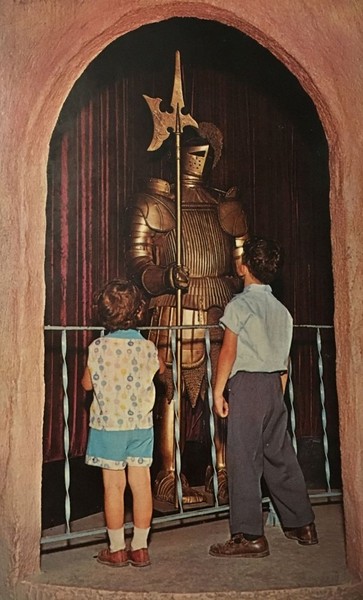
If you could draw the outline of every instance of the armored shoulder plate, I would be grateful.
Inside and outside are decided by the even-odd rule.
[[[171,191],[170,184],[166,181],[159,179],[149,179],[147,183],[146,190],[137,194],[135,200],[136,207],[141,213],[146,223],[150,229],[161,232],[168,231],[175,227],[175,206],[174,197]]]
[[[218,208],[219,214],[220,225],[225,232],[235,237],[240,237],[246,235],[248,229],[246,217],[241,201],[237,199],[237,188],[233,187],[226,192],[224,198],[220,203]]]
[[[169,182],[165,180],[157,178],[148,178],[145,182],[145,191],[167,197],[168,199],[173,197],[171,186]]]

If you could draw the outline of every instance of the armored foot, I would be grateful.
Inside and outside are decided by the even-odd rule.
[[[154,498],[164,502],[175,503],[176,493],[176,475],[174,471],[161,471],[157,476],[154,485]],[[182,500],[183,504],[187,504],[200,503],[206,500],[205,495],[191,487],[190,487],[185,475],[181,474],[182,494]]]
[[[218,487],[218,500],[220,504],[228,503],[229,499],[228,488],[228,481],[227,472],[225,468],[217,469]],[[213,494],[214,493],[213,482],[213,471],[212,466],[208,466],[206,473],[206,477],[205,488],[206,492]]]

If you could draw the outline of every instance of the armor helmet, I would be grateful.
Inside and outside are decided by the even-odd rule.
[[[207,159],[211,149],[207,141],[201,138],[197,139],[195,138],[189,141],[182,149],[182,170],[184,175],[190,175],[198,177],[202,177],[207,163]]]
[[[198,133],[193,130],[193,135],[184,142],[182,149],[182,169],[183,175],[199,178],[203,178],[210,173],[217,163],[220,157],[223,143],[223,138],[219,129],[213,123],[200,123]]]

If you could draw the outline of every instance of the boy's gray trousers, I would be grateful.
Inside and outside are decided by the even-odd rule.
[[[229,404],[227,446],[227,464],[230,510],[230,526],[231,534],[241,533],[263,535],[261,480],[262,474],[268,487],[269,494],[283,527],[292,528],[303,526],[314,521],[314,515],[308,496],[305,481],[287,430],[288,413],[284,401],[279,373],[243,372],[239,371],[229,381]]]

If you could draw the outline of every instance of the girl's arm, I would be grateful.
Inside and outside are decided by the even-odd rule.
[[[91,375],[90,371],[88,367],[86,367],[82,378],[81,380],[81,384],[85,391],[89,391],[93,389],[92,381],[91,379]]]

